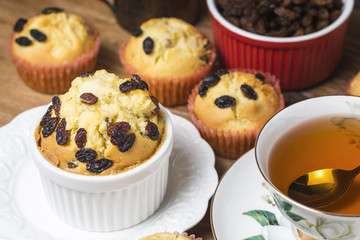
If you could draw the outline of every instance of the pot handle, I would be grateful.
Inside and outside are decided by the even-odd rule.
[[[112,5],[108,0],[98,0],[104,3],[108,6],[109,6],[113,13],[117,12],[116,11],[116,7],[113,3]]]

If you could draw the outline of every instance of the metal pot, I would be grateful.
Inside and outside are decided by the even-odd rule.
[[[173,17],[180,18],[184,20],[193,25],[197,23],[200,18],[202,7],[204,1],[200,0],[114,0],[113,4],[106,0],[100,0],[109,6],[112,10],[116,17],[118,23],[128,31],[132,31],[145,21],[151,18],[164,17]]]

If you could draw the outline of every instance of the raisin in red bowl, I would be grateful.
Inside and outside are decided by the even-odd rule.
[[[224,67],[229,68],[249,68],[273,74],[280,79],[281,90],[296,90],[312,86],[326,79],[336,68],[340,62],[343,44],[350,15],[354,5],[354,0],[343,1],[340,15],[334,22],[318,31],[300,36],[282,37],[266,36],[244,30],[234,25],[222,16],[216,4],[216,0],[207,0],[208,9],[211,16],[214,39],[218,52],[219,59]]]

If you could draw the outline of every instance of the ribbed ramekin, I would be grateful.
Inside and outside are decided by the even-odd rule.
[[[84,230],[100,232],[119,230],[130,227],[144,220],[154,213],[160,205],[165,195],[167,186],[169,158],[173,145],[173,129],[170,117],[166,109],[162,108],[165,113],[167,128],[165,140],[160,148],[151,159],[133,169],[126,172],[115,175],[103,176],[87,176],[70,173],[56,167],[50,163],[43,157],[38,149],[34,136],[31,134],[30,143],[33,161],[37,167],[42,180],[46,197],[51,209],[62,220],[70,225]],[[34,134],[38,122],[36,122],[31,130]]]
[[[348,22],[351,13],[354,5],[354,0],[343,0],[343,7],[340,17],[334,22],[327,27],[319,31],[306,35],[294,37],[272,37],[255,34],[241,29],[228,22],[219,12],[216,5],[216,0],[207,0],[207,5],[211,16],[214,39],[218,52],[218,56],[223,66],[230,69],[235,68],[248,68],[271,73],[278,77],[282,83],[280,85],[282,90],[295,90],[300,89],[314,85],[326,79],[336,68],[340,62],[342,50]]]

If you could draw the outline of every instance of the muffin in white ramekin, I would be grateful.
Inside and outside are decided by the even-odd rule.
[[[68,93],[53,98],[52,105],[44,109],[45,116],[36,120],[31,130],[30,145],[33,159],[39,171],[44,187],[45,194],[51,208],[58,217],[72,226],[89,231],[114,231],[130,227],[146,219],[158,209],[165,195],[167,187],[169,158],[173,144],[173,129],[169,113],[148,94],[147,86],[137,77],[121,79],[114,75],[102,70],[75,79]],[[123,84],[139,84],[130,90],[125,92]],[[88,151],[92,153],[89,159]],[[160,131],[155,123],[159,125]]]
[[[169,157],[171,153],[173,145],[173,132],[172,123],[169,114],[166,109],[162,108],[165,114],[167,127],[166,136],[165,140],[160,148],[149,160],[135,168],[126,172],[115,175],[101,176],[87,176],[70,173],[56,167],[46,160],[39,151],[35,139],[31,134],[30,145],[33,160],[37,167],[42,180],[47,201],[50,207],[59,218],[72,226],[89,231],[96,231],[98,232],[118,230],[130,227],[146,219],[158,209],[165,195],[167,186]],[[32,129],[34,132],[38,124],[37,120]]]

